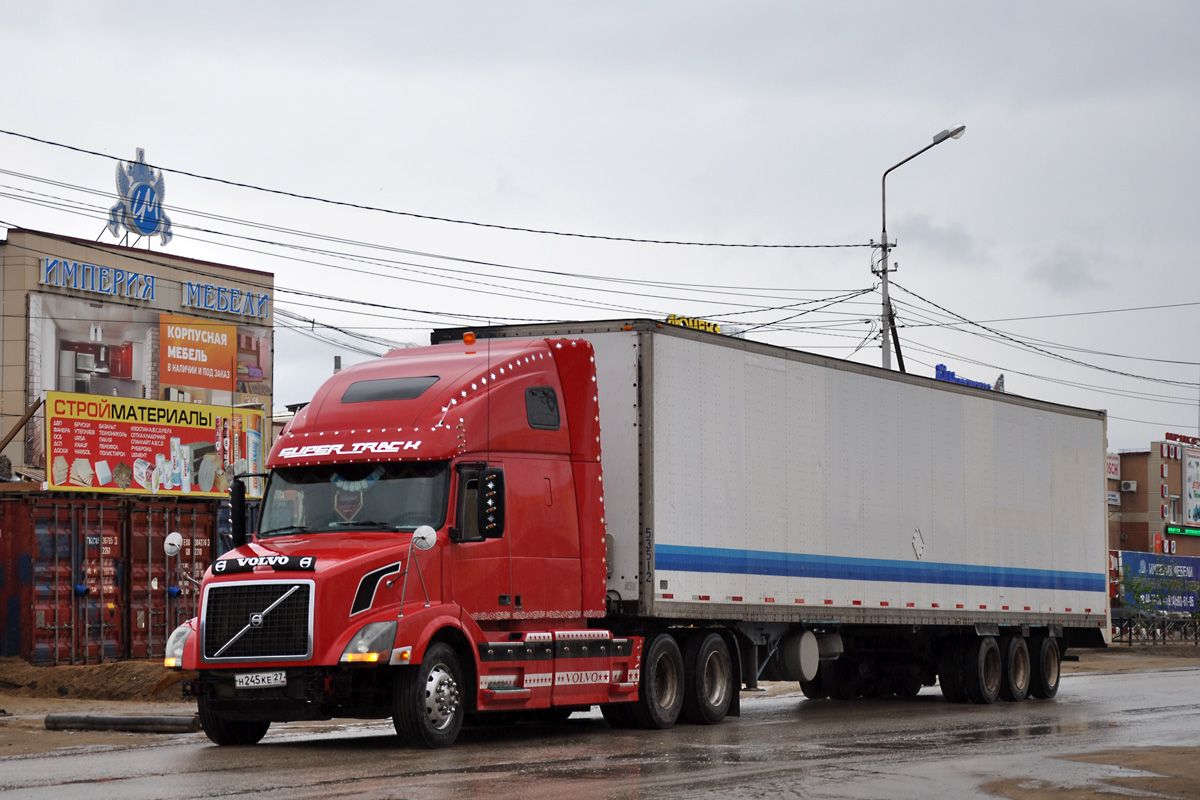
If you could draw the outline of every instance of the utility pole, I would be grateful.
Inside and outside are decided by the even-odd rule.
[[[949,139],[959,139],[965,131],[965,125],[960,125],[950,129],[944,130],[933,136],[933,142],[885,171],[881,181],[882,209],[881,261],[879,270],[876,274],[881,275],[882,285],[882,300],[881,327],[883,338],[883,352],[882,365],[884,369],[891,370],[891,343],[889,335],[894,333],[894,329],[889,291],[889,266],[888,259],[889,245],[886,227],[886,178],[889,173],[935,146]]]

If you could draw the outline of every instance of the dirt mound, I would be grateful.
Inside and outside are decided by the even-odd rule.
[[[19,658],[0,658],[0,693],[16,697],[69,698],[93,700],[178,700],[182,694],[181,681],[190,674],[165,668],[160,660],[114,662],[96,665],[40,667],[34,666]]]

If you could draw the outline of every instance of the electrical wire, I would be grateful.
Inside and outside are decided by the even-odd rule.
[[[1111,374],[1150,382],[1183,387],[1198,387],[1199,383],[1156,378],[1122,371],[1085,362],[1059,354],[1008,335],[977,322],[972,321],[939,305],[893,281],[892,285],[951,316],[1022,348],[1033,351],[1057,360]]]
[[[208,176],[179,169],[151,164],[145,166],[208,182],[286,197],[359,210],[430,221],[529,234],[631,243],[696,247],[777,249],[856,248],[873,246],[866,244],[794,244],[726,243],[652,239],[579,233],[488,223],[389,209],[259,186],[252,184]],[[21,133],[0,129],[2,134],[83,154],[121,162],[126,160],[114,156]]]

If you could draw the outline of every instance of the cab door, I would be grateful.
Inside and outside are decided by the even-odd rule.
[[[512,575],[509,537],[504,534],[503,471],[498,465],[462,464],[456,470],[456,498],[455,517],[450,533],[451,598],[478,622],[512,619],[513,615]]]

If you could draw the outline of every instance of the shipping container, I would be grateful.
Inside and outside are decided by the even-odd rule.
[[[115,498],[83,493],[53,493],[11,488],[0,495],[0,602],[4,610],[5,629],[0,656],[20,656],[37,665],[85,664],[133,658],[162,657],[167,637],[178,624],[196,614],[198,582],[211,559],[217,534],[218,500],[190,501],[148,498]],[[185,541],[179,557],[165,557],[163,542],[170,531],[179,531]]]

